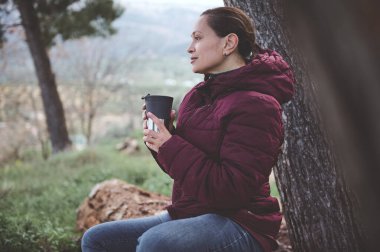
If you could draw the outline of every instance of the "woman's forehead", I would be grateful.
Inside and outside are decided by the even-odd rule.
[[[213,32],[213,31],[209,25],[208,25],[207,21],[207,17],[205,16],[201,16],[197,21],[195,24],[192,35],[194,35],[196,33],[201,33],[206,34],[211,32],[212,34]]]

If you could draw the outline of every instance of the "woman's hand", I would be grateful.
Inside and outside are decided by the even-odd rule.
[[[175,110],[171,110],[170,118],[171,117],[169,124],[169,132],[172,132],[173,133],[174,128],[174,124],[173,124],[176,117],[176,112]]]
[[[147,125],[147,118],[148,120],[146,113],[146,104],[143,104],[142,109],[143,128],[143,129],[147,129],[148,128]],[[171,113],[170,117],[171,117],[169,124],[169,132],[173,132],[174,129],[174,125],[173,125],[176,115],[176,114],[175,110],[172,110]]]
[[[172,137],[172,136],[168,130],[165,126],[163,121],[158,118],[153,114],[150,112],[148,112],[144,120],[144,126],[143,124],[144,129],[143,132],[144,136],[143,139],[147,146],[152,150],[156,152],[158,152],[159,148],[167,141]],[[146,121],[148,118],[152,119],[154,123],[157,127],[159,131],[160,132],[156,132],[152,130],[147,129],[147,126]]]
[[[146,105],[144,102],[142,109],[142,113],[143,125],[143,129],[147,129],[148,128],[147,125],[147,118],[148,120],[146,113]]]

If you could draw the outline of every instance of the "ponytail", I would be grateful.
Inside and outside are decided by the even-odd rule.
[[[224,37],[231,33],[233,33],[237,35],[239,39],[238,48],[239,53],[246,61],[250,61],[261,49],[256,42],[256,29],[254,24],[252,20],[241,10],[237,8],[233,7],[220,7],[216,8],[207,10],[201,14],[201,16],[205,15],[207,18],[208,25],[212,28],[219,37]]]

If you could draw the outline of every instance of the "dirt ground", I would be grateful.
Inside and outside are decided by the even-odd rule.
[[[293,251],[291,246],[288,234],[288,230],[285,222],[283,219],[283,221],[280,228],[279,234],[277,240],[279,247],[275,252],[291,252]]]

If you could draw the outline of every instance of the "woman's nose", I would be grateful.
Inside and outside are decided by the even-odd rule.
[[[187,52],[191,54],[192,53],[195,51],[193,46],[191,43],[187,50]]]

